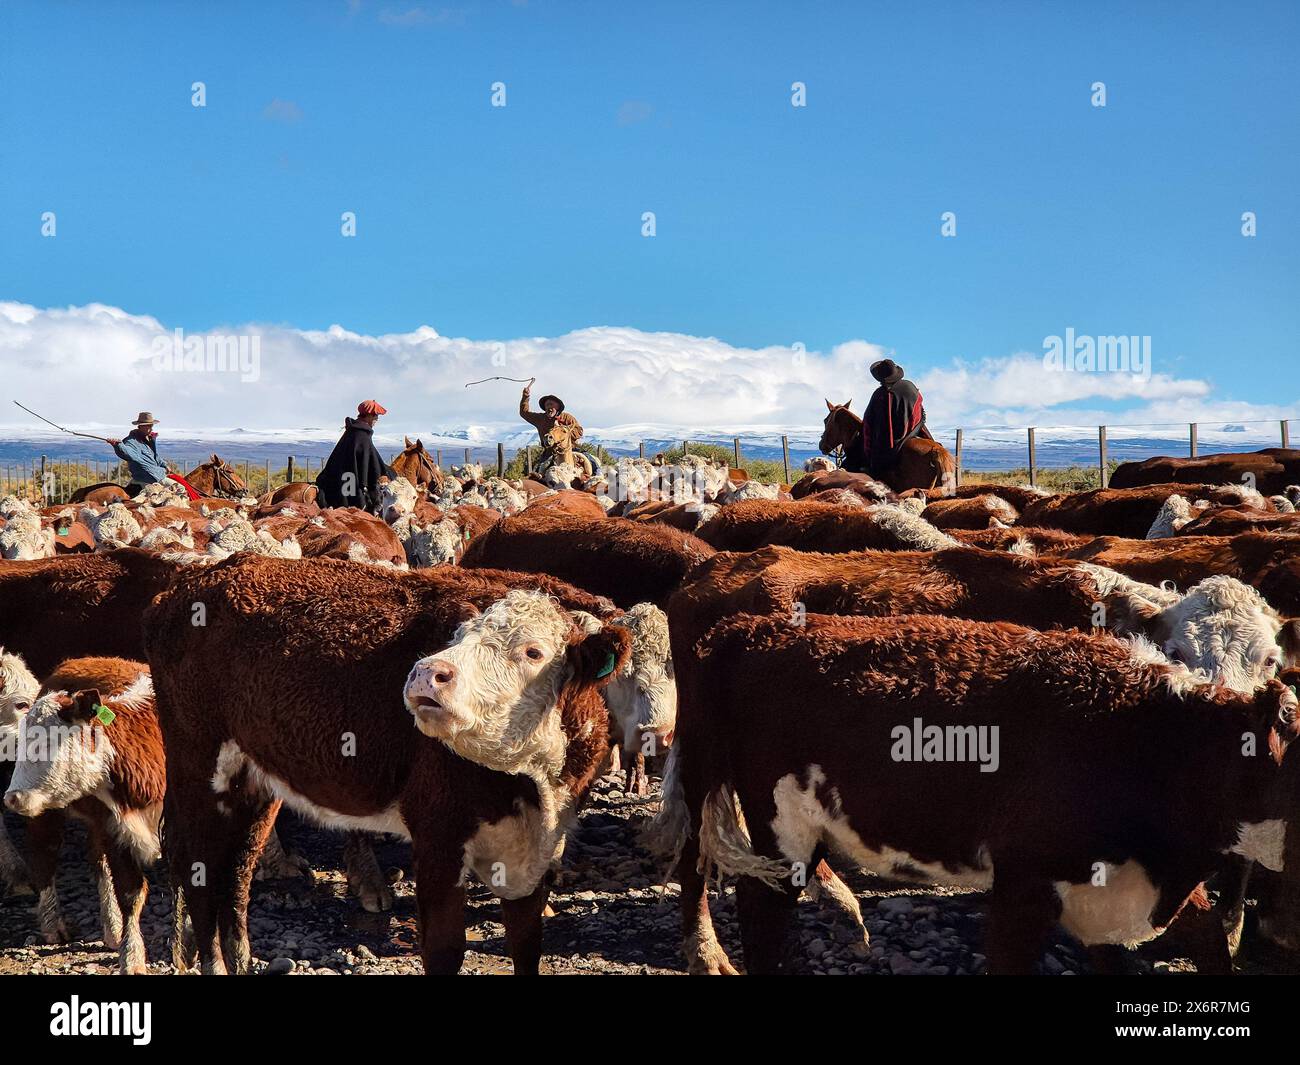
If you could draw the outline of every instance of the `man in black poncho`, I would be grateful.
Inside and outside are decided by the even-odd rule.
[[[355,506],[372,513],[378,512],[380,500],[379,477],[393,477],[394,473],[383,460],[373,444],[373,431],[379,416],[388,412],[374,400],[367,400],[358,405],[358,417],[345,419],[344,432],[316,480],[322,506],[334,507]]]
[[[869,400],[863,420],[863,444],[868,472],[877,479],[897,464],[900,450],[905,442],[916,437],[932,439],[925,427],[925,415],[922,396],[916,385],[905,379],[903,369],[889,358],[870,365],[870,373],[880,384]]]

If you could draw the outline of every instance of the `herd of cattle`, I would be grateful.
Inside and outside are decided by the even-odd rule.
[[[614,761],[625,765],[629,792],[648,795],[647,770],[663,774],[660,812],[646,830],[681,890],[682,945],[690,972],[735,972],[710,919],[708,880],[734,880],[744,966],[751,973],[789,967],[793,907],[809,886],[862,921],[857,902],[834,868],[989,890],[988,969],[1031,972],[1053,925],[1064,927],[1106,968],[1172,924],[1209,931],[1198,968],[1230,970],[1248,898],[1257,899],[1259,934],[1300,949],[1300,754],[1295,738],[1300,652],[1300,450],[1121,466],[1108,489],[1066,494],[992,484],[900,492],[817,459],[794,486],[763,485],[700,458],[670,468],[630,459],[592,478],[573,468],[512,482],[467,466],[443,475],[414,444],[396,462],[379,514],[317,507],[311,485],[291,485],[254,500],[215,455],[201,500],[156,484],[134,499],[104,487],[62,507],[7,496],[0,505],[0,744],[11,774],[4,806],[26,819],[22,849],[0,832],[0,872],[10,889],[35,893],[38,931],[50,944],[67,940],[54,874],[67,815],[86,821],[106,945],[119,948],[123,973],[146,971],[140,923],[149,864],[165,857],[173,894],[173,962],[212,973],[249,971],[248,902],[257,867],[290,864],[274,833],[281,805],[347,835],[348,884],[368,911],[393,905],[368,836],[395,833],[412,846],[425,970],[456,973],[465,954],[465,886],[471,876],[497,896],[515,971],[538,971],[550,878],[592,782]]]

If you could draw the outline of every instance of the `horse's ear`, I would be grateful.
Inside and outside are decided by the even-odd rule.
[[[828,399],[825,399],[826,404],[828,409],[832,411],[835,409],[835,405]]]
[[[215,465],[219,465],[220,461],[216,453],[212,453],[210,457],[211,463]]]
[[[413,446],[411,441],[409,437],[404,435],[404,445],[405,449],[409,449]]]
[[[846,401],[843,405],[846,410],[851,408],[852,400],[851,398]]]

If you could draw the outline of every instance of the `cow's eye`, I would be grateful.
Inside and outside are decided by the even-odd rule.
[[[544,655],[540,648],[534,647],[530,647],[526,649],[525,653],[528,658],[534,661],[539,661],[543,659]]]

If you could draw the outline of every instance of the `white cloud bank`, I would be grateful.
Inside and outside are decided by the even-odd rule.
[[[321,332],[266,324],[234,325],[212,333],[260,338],[258,379],[244,382],[239,371],[169,372],[155,366],[155,341],[173,336],[173,326],[106,305],[43,309],[0,301],[0,370],[7,395],[68,426],[119,430],[140,410],[152,410],[169,435],[222,435],[233,429],[331,438],[361,399],[376,398],[391,411],[381,424],[386,437],[407,432],[480,442],[522,442],[532,430],[516,418],[519,385],[497,381],[466,389],[465,382],[490,376],[537,377],[532,397],[557,392],[596,439],[789,431],[816,435],[825,412],[823,397],[852,401],[859,412],[872,387],[867,365],[891,352],[878,344],[853,339],[824,352],[804,352],[783,346],[743,349],[717,339],[598,326],[555,337],[497,341],[444,337],[427,325],[409,333],[368,336],[334,326]],[[1296,397],[1278,396],[1279,406],[1215,397],[1207,382],[1160,373],[1158,350],[1150,380],[1119,373],[1052,372],[1035,352],[929,366],[896,354],[925,394],[931,426],[1146,424],[1195,421],[1232,423],[1273,421],[1300,412]],[[0,432],[30,434],[34,422],[7,402]],[[1088,402],[1122,404],[1122,412],[1087,408]]]

